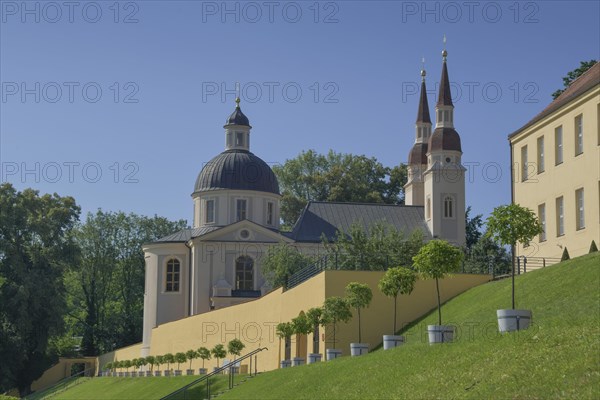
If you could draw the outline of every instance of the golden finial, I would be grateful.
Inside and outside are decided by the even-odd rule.
[[[240,106],[240,86],[239,82],[236,82],[236,98],[235,100],[236,104],[236,108],[239,108]]]
[[[422,68],[420,72],[422,79],[422,81],[425,81],[426,72],[425,69],[425,59],[423,56],[422,61]]]
[[[446,45],[447,39],[445,33],[443,37],[444,48],[442,52],[443,60],[444,61],[446,61],[447,57]]]

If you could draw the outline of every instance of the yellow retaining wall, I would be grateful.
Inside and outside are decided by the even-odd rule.
[[[363,341],[374,347],[381,343],[383,334],[392,334],[393,300],[383,296],[376,287],[384,272],[360,271],[325,271],[300,285],[285,292],[278,289],[259,299],[246,303],[217,310],[161,325],[152,331],[151,355],[182,352],[203,346],[210,349],[219,343],[225,344],[235,338],[240,338],[246,345],[245,353],[259,347],[268,347],[268,351],[260,353],[258,367],[260,371],[276,369],[283,354],[283,345],[275,335],[275,327],[280,322],[286,322],[312,307],[321,306],[325,298],[331,296],[343,296],[345,286],[352,281],[366,283],[373,289],[373,300],[369,308],[362,311]],[[400,296],[398,300],[398,327],[416,319],[436,307],[435,281],[417,281],[415,289],[410,296]],[[440,285],[442,301],[447,300],[468,289],[491,280],[488,275],[461,275],[441,280]],[[357,341],[358,321],[354,318],[347,324],[341,323],[337,328],[336,347],[342,350],[344,355],[349,355],[349,343]],[[122,350],[116,351],[119,359],[140,357],[129,347],[127,353]],[[306,352],[312,349],[312,335],[308,336],[308,346],[303,344],[300,356],[306,358]],[[196,370],[202,366],[202,360],[195,360],[191,366]],[[209,360],[205,366],[210,369],[216,366],[216,360]],[[325,344],[322,336],[320,342],[320,352],[324,354]],[[297,356],[295,342],[292,342],[292,357]],[[327,328],[327,340],[331,340],[331,329]],[[189,362],[180,369],[187,370]]]
[[[115,350],[111,352],[103,354],[97,358],[97,371],[101,370],[107,363],[115,361],[130,360],[136,358],[140,358],[141,354],[142,343],[139,343]]]
[[[86,364],[85,369],[89,369],[95,366],[95,370],[89,371],[85,376],[93,376],[97,370],[96,357],[72,358],[64,358],[59,358],[59,362],[44,372],[42,376],[31,384],[32,391],[38,391],[49,387],[66,378],[71,376],[71,367],[75,364]]]

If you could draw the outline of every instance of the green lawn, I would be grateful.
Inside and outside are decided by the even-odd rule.
[[[266,372],[218,398],[223,399],[384,399],[394,398],[441,399],[467,398],[478,399],[550,399],[554,398],[577,399],[600,399],[600,254],[596,253],[523,275],[516,278],[517,308],[527,308],[533,310],[533,326],[527,331],[501,335],[497,333],[496,308],[510,308],[510,279],[493,282],[472,289],[445,304],[442,311],[443,323],[457,324],[459,334],[455,343],[430,346],[427,342],[426,325],[437,321],[437,310],[403,331],[408,341],[407,345],[388,351],[379,351],[357,358],[346,357],[331,362]]]
[[[119,400],[131,399],[134,400],[141,399],[148,400],[159,399],[167,395],[199,378],[199,376],[182,376],[178,377],[155,377],[125,378],[107,377],[91,379],[83,383],[68,390],[51,397],[52,400]],[[228,387],[228,376],[221,375],[211,379],[211,392],[215,393]],[[204,383],[194,387],[192,393],[199,397],[190,397],[201,399],[205,392],[206,384]],[[242,376],[236,376],[236,381],[245,378]]]

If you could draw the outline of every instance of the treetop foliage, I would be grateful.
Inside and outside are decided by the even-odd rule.
[[[403,186],[407,179],[407,171],[406,166],[402,164],[392,167],[385,167],[373,157],[369,158],[363,155],[337,153],[331,150],[325,155],[320,154],[313,150],[302,151],[296,158],[287,160],[284,164],[273,168],[278,180],[282,194],[281,217],[285,226],[290,227],[295,223],[306,204],[311,201],[363,202],[374,203],[402,204],[404,200]]]

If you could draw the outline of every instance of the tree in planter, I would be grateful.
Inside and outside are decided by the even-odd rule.
[[[291,351],[290,346],[291,338],[294,333],[294,328],[291,322],[284,322],[280,323],[276,326],[276,334],[279,338],[284,340],[285,352],[284,359],[290,359],[291,355]]]
[[[438,325],[442,325],[441,312],[441,306],[439,286],[439,279],[443,278],[448,274],[459,271],[464,255],[460,249],[455,247],[446,241],[440,240],[432,240],[422,247],[418,254],[413,259],[415,268],[426,278],[431,278],[435,279],[436,287],[438,310]]]
[[[138,368],[144,367],[149,364],[148,363],[147,359],[144,357],[138,359]]]
[[[358,322],[358,342],[362,344],[361,329],[361,319],[360,310],[363,308],[368,307],[372,299],[372,291],[368,285],[356,282],[350,282],[346,287],[346,298],[349,306],[354,308],[357,310]]]
[[[117,360],[113,362],[113,370],[114,368],[115,372],[119,372],[115,370],[122,368],[121,367],[121,362]]]
[[[197,358],[199,356],[197,351],[193,350],[189,350],[185,353],[187,360],[189,360],[189,369],[191,370],[192,361]]]
[[[296,335],[307,335],[312,332],[313,326],[305,314],[302,311],[297,317],[293,318],[291,322],[292,324],[293,330]],[[296,339],[296,356],[299,357],[300,349],[300,340]]]
[[[170,364],[175,362],[175,357],[172,353],[168,353],[163,356],[164,358],[164,362],[167,363],[167,370],[170,370]]]
[[[325,299],[323,306],[323,317],[322,321],[324,325],[331,323],[333,327],[333,348],[335,348],[336,338],[336,325],[340,322],[347,322],[351,319],[352,315],[348,302],[344,298],[333,296]]]
[[[205,366],[205,361],[211,359],[211,354],[210,350],[205,347],[200,347],[197,351],[198,357],[202,359],[202,367],[204,370]]]
[[[413,290],[417,277],[414,271],[405,267],[397,267],[388,269],[379,282],[378,286],[380,290],[385,296],[394,298],[393,334],[396,334],[397,323],[396,325],[397,317],[397,298],[399,294],[410,294]]]
[[[217,359],[217,367],[219,367],[219,360],[225,357],[226,357],[227,353],[223,345],[221,344],[217,344],[211,349],[211,353],[213,357]]]
[[[180,365],[181,363],[185,363],[187,361],[187,357],[185,353],[181,352],[179,352],[174,355],[175,362],[177,362],[177,370],[180,370]]]
[[[240,356],[241,352],[245,347],[245,346],[242,341],[236,338],[235,338],[228,343],[227,348],[228,352],[232,355],[234,356],[235,361],[236,357]]]
[[[126,360],[121,363],[124,365],[122,365],[126,370],[127,374],[129,371],[129,369],[132,365],[132,361],[130,360]]]
[[[161,366],[166,362],[164,356],[165,355],[158,355],[155,357],[155,361],[159,371],[160,371]]]
[[[319,353],[319,326],[323,324],[323,309],[320,307],[314,307],[316,308],[311,308],[306,312],[306,316],[309,322],[312,326],[313,338],[313,353],[315,354]]]
[[[156,360],[155,356],[150,355],[145,358],[146,363],[150,365],[150,370],[152,373],[154,365],[156,364]]]
[[[487,220],[488,234],[495,241],[502,245],[509,245],[513,248],[512,267],[512,309],[515,309],[515,289],[514,285],[515,273],[514,249],[518,242],[527,247],[533,238],[543,232],[543,228],[534,212],[529,209],[516,204],[511,204],[497,207],[491,213]]]
[[[111,362],[109,362],[105,364],[104,368],[105,372],[106,370],[111,371],[113,368],[113,363]]]

